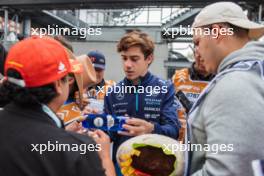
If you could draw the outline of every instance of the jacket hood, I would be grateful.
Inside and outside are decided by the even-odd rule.
[[[242,61],[259,60],[264,60],[264,42],[256,41],[251,41],[253,42],[249,42],[242,48],[233,52],[223,59],[223,60],[218,67],[217,72],[217,73],[221,72],[226,69],[231,65],[238,62]]]

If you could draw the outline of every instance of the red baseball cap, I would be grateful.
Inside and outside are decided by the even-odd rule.
[[[69,73],[79,73],[82,71],[81,64],[76,61],[70,61],[69,52],[57,41],[49,37],[42,37],[34,36],[21,41],[14,45],[10,50],[8,54],[7,59],[5,63],[5,76],[7,76],[7,69],[14,69],[19,72],[22,77],[22,80],[9,77],[7,77],[7,80],[15,84],[19,85],[23,87],[39,87],[53,82],[60,79],[65,76]]]

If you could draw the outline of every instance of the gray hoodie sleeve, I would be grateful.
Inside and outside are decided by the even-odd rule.
[[[192,125],[192,131],[193,135],[192,139],[192,143],[201,144],[210,144],[212,151],[203,151],[193,152],[191,176],[205,176],[209,175],[226,176],[235,176],[233,175],[246,176],[253,175],[251,167],[251,160],[264,158],[264,144],[261,140],[264,133],[264,122],[263,118],[264,110],[264,81],[254,72],[244,72],[238,71],[236,72],[229,73],[221,79],[207,96],[200,109],[198,109],[198,115],[195,119]],[[259,144],[255,142],[259,140]],[[219,151],[221,150],[228,150],[226,151]],[[224,147],[225,144],[228,148]]]

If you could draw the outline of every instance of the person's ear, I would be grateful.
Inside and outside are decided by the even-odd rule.
[[[151,55],[147,56],[146,60],[147,60],[149,66],[153,61],[153,57],[154,58],[153,54],[149,54]]]
[[[224,39],[225,37],[226,34],[227,36],[227,30],[225,26],[220,24],[213,24],[212,27],[211,34],[214,39],[216,39],[217,43],[218,43]]]
[[[220,26],[217,24],[213,24],[211,27],[211,35],[213,39],[218,39],[219,35],[220,35],[219,30],[220,32]]]
[[[54,82],[54,86],[57,93],[57,94],[61,95],[63,92],[62,85],[62,81],[60,80],[58,80]]]

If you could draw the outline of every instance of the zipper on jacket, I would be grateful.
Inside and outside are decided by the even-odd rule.
[[[139,110],[139,97],[138,90],[136,90],[136,112],[140,111]],[[141,82],[141,80],[139,80],[139,82],[138,86],[140,86]]]

